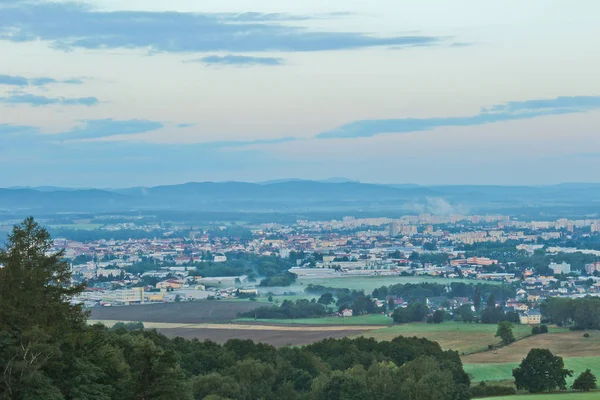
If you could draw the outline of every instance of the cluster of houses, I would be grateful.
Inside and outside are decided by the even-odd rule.
[[[225,288],[207,287],[198,283],[192,279],[177,279],[171,278],[159,282],[154,286],[147,286],[112,288],[104,287],[86,288],[84,292],[75,297],[71,302],[78,303],[83,303],[86,307],[126,305],[172,302],[201,300],[210,299],[226,299],[235,298],[241,295],[258,295],[258,290],[255,288],[245,288],[229,287]]]
[[[584,229],[593,233],[600,231],[600,220],[517,221],[505,216],[434,216],[425,214],[397,219],[345,217],[342,221],[298,221],[290,225],[268,224],[253,226],[251,238],[228,237],[203,230],[192,230],[186,238],[166,236],[152,239],[101,240],[84,243],[57,238],[54,250],[64,250],[66,257],[72,261],[72,270],[77,279],[96,282],[75,300],[89,305],[113,305],[179,301],[213,298],[226,298],[260,293],[245,277],[197,277],[194,263],[205,261],[217,263],[227,262],[227,252],[243,252],[261,255],[277,255],[284,258],[291,257],[293,251],[296,266],[289,270],[303,279],[409,275],[472,279],[476,281],[499,281],[519,285],[516,299],[511,299],[502,306],[520,313],[523,323],[535,323],[540,318],[535,306],[548,297],[575,297],[600,294],[600,262],[588,264],[577,276],[567,262],[551,263],[549,266],[555,276],[536,276],[533,270],[519,271],[518,276],[495,259],[484,257],[466,257],[464,252],[454,250],[456,245],[492,241],[520,240],[517,249],[532,253],[544,246],[535,243],[540,239],[559,238]],[[415,253],[421,255],[441,252],[449,255],[449,261],[444,263],[415,262]],[[130,268],[140,262],[153,264],[152,270],[137,274],[129,273]],[[572,249],[550,248],[547,252],[570,252]],[[448,225],[463,226],[463,230],[447,230]],[[436,249],[427,249],[426,244],[438,244]],[[600,255],[593,250],[581,250],[590,254]],[[399,307],[407,304],[401,299],[397,299]],[[341,313],[348,316],[351,310],[346,310]],[[153,285],[146,284],[151,277]]]

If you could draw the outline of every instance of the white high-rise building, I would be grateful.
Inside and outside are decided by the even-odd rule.
[[[394,221],[390,223],[389,228],[389,236],[393,237],[398,236],[401,230],[401,226],[399,222],[398,221]]]
[[[565,262],[560,263],[560,264],[556,263],[552,262],[554,263],[550,263],[549,268],[552,269],[555,275],[562,274],[567,274],[571,272],[571,265]]]

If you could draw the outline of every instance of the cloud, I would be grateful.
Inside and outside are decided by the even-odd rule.
[[[10,124],[0,124],[0,134],[3,139],[10,135],[19,135],[33,133],[38,133],[39,129],[35,127],[29,126],[25,126]]]
[[[494,105],[488,108],[483,108],[481,112],[503,112],[514,113],[523,111],[542,110],[565,110],[573,112],[585,111],[600,108],[600,96],[562,96],[552,99],[542,99],[522,101],[512,101],[504,104]]]
[[[73,106],[81,105],[86,106],[92,106],[98,104],[98,99],[94,97],[70,98],[66,98],[62,97],[54,98],[29,94],[16,94],[6,97],[0,97],[0,102],[13,105],[26,104],[36,107],[52,105]]]
[[[199,62],[211,66],[258,66],[256,65],[265,66],[274,66],[283,65],[285,61],[281,58],[267,57],[257,57],[247,56],[227,55],[223,56],[211,55],[196,60],[192,60],[189,62]]]
[[[315,17],[283,14],[244,13],[240,14],[224,14],[128,11],[97,11],[89,6],[71,2],[22,2],[5,5],[0,14],[0,39],[16,42],[45,41],[60,49],[82,48],[89,49],[145,49],[154,52],[209,52],[213,51],[248,52],[282,51],[301,52],[352,49],[379,46],[422,46],[439,42],[441,38],[430,36],[410,36],[378,37],[358,32],[324,32],[285,24],[285,22],[310,19]]]
[[[158,130],[163,128],[164,124],[160,122],[147,120],[123,120],[104,119],[100,120],[90,120],[84,121],[78,126],[65,133],[46,135],[49,139],[69,140],[94,139],[109,137],[119,135],[138,134]]]
[[[55,79],[47,77],[43,77],[41,78],[34,78],[29,80],[29,83],[34,86],[43,86],[49,84],[55,83],[57,82]]]
[[[198,145],[203,145],[213,147],[219,147],[223,148],[230,147],[244,147],[256,145],[264,145],[275,144],[286,143],[298,140],[297,138],[293,137],[281,137],[283,138],[267,139],[262,139],[246,141],[220,141],[204,143],[198,143]]]
[[[451,44],[450,47],[469,47],[474,45],[474,43],[466,42],[455,42]]]
[[[242,13],[227,13],[211,14],[228,21],[239,22],[246,22],[269,21],[277,22],[286,21],[300,21],[322,19],[327,19],[351,16],[354,13],[346,12],[333,12],[308,15],[303,15],[283,13],[270,13],[248,12]]]
[[[44,134],[39,127],[8,124],[0,124],[0,143],[7,146],[11,144],[20,146],[25,145],[25,147],[46,146],[50,144],[59,144],[85,142],[89,139],[97,139],[120,135],[128,135],[139,134],[162,129],[165,124],[155,121],[135,119],[129,120],[100,119],[102,120],[91,120],[79,121],[79,124],[67,131],[59,133],[48,134]],[[90,143],[90,146],[99,146],[102,144],[94,141],[94,144]]]
[[[36,87],[44,86],[50,84],[83,84],[83,80],[75,78],[69,79],[62,81],[54,79],[55,78],[45,77],[27,78],[20,76],[0,75],[0,85],[21,86],[38,86]]]
[[[77,78],[74,78],[70,79],[67,80],[61,82],[63,83],[68,84],[82,84],[84,83],[82,79]]]
[[[61,133],[49,134],[42,134],[40,127],[9,124],[0,124],[0,137],[7,138],[9,135],[16,139],[24,137],[31,141],[45,144],[49,142],[81,140],[86,139],[95,139],[120,135],[138,134],[158,130],[163,128],[164,124],[156,121],[136,119],[128,120],[100,119],[102,120],[90,120],[80,121],[78,125],[67,131]]]
[[[177,124],[176,127],[181,128],[185,128],[192,127],[196,125],[195,123],[179,123],[181,124]]]
[[[72,143],[76,142],[93,144],[110,143],[134,143],[142,145],[152,145],[169,147],[192,146],[205,149],[241,148],[259,145],[265,145],[285,143],[299,140],[294,137],[285,137],[270,139],[201,142],[182,145],[175,143],[154,143],[143,140],[135,140],[135,135],[156,131],[166,127],[162,122],[141,119],[125,120],[101,119],[103,120],[90,120],[80,121],[78,125],[71,129],[62,133],[42,134],[40,128],[32,126],[26,126],[7,124],[0,124],[0,140],[6,141],[10,139],[15,143],[25,142],[31,144],[66,143]],[[129,135],[126,140],[100,140],[118,136],[122,137]],[[175,124],[176,127],[191,126],[195,124]]]
[[[18,76],[0,75],[0,84],[4,85],[21,86],[25,86],[29,85],[29,80],[23,77]]]
[[[461,117],[421,118],[388,119],[378,120],[365,120],[353,122],[333,130],[320,133],[316,138],[351,138],[370,137],[387,133],[405,133],[430,130],[438,127],[463,126],[474,126],[506,121],[535,118],[541,116],[582,112],[600,108],[600,96],[562,96],[552,99],[546,99],[512,102],[496,105],[486,108],[482,108],[481,113],[473,116]]]

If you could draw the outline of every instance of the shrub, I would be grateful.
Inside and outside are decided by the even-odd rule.
[[[587,333],[586,333],[582,336],[585,338],[589,338],[591,336]]]
[[[540,334],[540,328],[536,326],[534,326],[531,331],[532,335],[535,335]]]
[[[542,334],[548,333],[548,329],[547,325],[541,325],[539,328],[539,333]]]
[[[514,387],[506,386],[492,385],[488,385],[484,382],[480,382],[478,385],[471,388],[471,393],[472,397],[479,397],[502,396],[506,396],[515,395],[516,391]]]
[[[130,331],[143,330],[144,326],[142,322],[132,322],[130,323],[118,322],[109,329],[113,331],[119,330],[123,330]]]

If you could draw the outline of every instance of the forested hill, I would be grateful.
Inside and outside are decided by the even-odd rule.
[[[122,189],[73,189],[48,187],[0,189],[0,210],[16,211],[73,212],[81,211],[90,212],[158,209],[191,211],[198,210],[232,211],[275,211],[279,212],[337,210],[381,210],[392,209],[406,212],[453,213],[476,209],[486,210],[525,207],[559,207],[568,206],[593,207],[600,196],[600,184],[569,184],[550,186],[444,186],[384,185],[353,182],[324,182],[293,180],[263,184],[236,182],[208,182],[152,187],[137,187]]]

